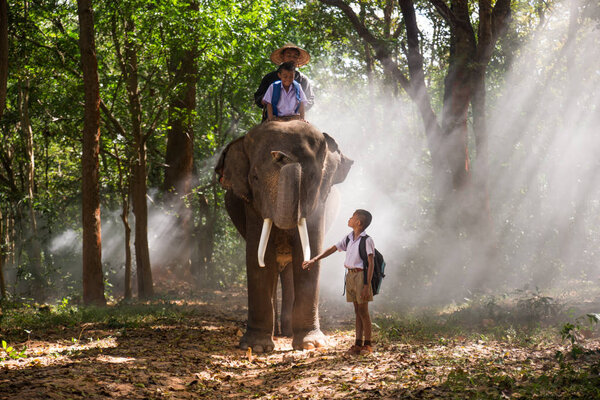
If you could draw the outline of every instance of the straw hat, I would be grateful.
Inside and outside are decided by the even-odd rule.
[[[270,56],[270,60],[275,64],[280,65],[283,61],[283,54],[284,50],[289,49],[297,49],[300,53],[300,55],[296,66],[299,67],[303,66],[309,63],[310,59],[310,56],[308,52],[292,43],[286,43],[284,46],[274,51]]]

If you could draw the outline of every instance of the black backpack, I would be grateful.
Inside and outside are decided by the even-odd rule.
[[[371,282],[373,292],[373,296],[379,293],[382,281],[385,276],[385,268],[386,264],[382,255],[376,248],[374,251],[374,270]],[[368,256],[366,250],[366,239],[370,236],[367,235],[361,236],[359,246],[359,254],[363,263],[363,283],[366,284],[368,280]],[[346,236],[346,246],[348,245],[350,238]]]

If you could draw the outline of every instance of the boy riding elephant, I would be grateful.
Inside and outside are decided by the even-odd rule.
[[[287,44],[273,52],[270,56],[271,61],[278,66],[286,62],[293,62],[296,68],[306,65],[310,60],[310,56],[307,51],[291,43]],[[265,106],[263,103],[263,97],[267,91],[271,84],[279,80],[278,71],[275,70],[264,76],[254,96],[255,103],[258,107],[263,108],[263,115],[262,120],[265,121],[268,117]],[[296,69],[294,75],[294,80],[299,83],[306,97],[305,111],[309,110],[314,103],[314,94],[308,77]]]

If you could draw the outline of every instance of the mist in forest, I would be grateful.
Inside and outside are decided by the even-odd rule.
[[[414,105],[401,96],[397,97],[384,87],[370,87],[367,94],[338,81],[319,82],[315,106],[306,117],[335,138],[343,152],[355,161],[346,181],[337,186],[341,199],[338,216],[325,238],[324,248],[336,243],[348,232],[347,221],[356,208],[365,208],[373,214],[373,223],[367,230],[386,259],[387,266],[381,294],[375,300],[397,300],[408,304],[459,300],[477,294],[508,292],[517,289],[564,289],[575,281],[597,283],[600,278],[600,181],[595,177],[600,166],[600,30],[597,22],[582,20],[576,30],[569,31],[569,5],[559,5],[526,45],[517,51],[509,72],[502,81],[488,79],[489,198],[492,222],[490,237],[469,237],[460,232],[444,232],[436,225],[430,185],[431,166],[421,120]],[[342,302],[344,253],[338,253],[321,262],[321,297]],[[477,172],[478,165],[472,136],[470,142],[472,172]],[[326,64],[313,69],[327,69]]]
[[[316,105],[306,114],[309,121],[336,139],[342,152],[355,162],[345,182],[335,186],[340,196],[338,215],[325,236],[323,248],[334,245],[348,233],[347,221],[357,207],[367,209],[374,215],[373,223],[367,230],[386,259],[387,266],[381,294],[375,299],[375,308],[389,301],[395,304],[416,304],[456,301],[478,294],[509,292],[515,289],[564,288],[576,281],[597,283],[600,278],[600,181],[595,177],[600,165],[600,30],[597,23],[583,20],[576,30],[569,28],[569,5],[558,5],[526,45],[516,51],[509,72],[502,78],[489,76],[487,97],[489,150],[489,204],[492,223],[489,237],[471,237],[461,232],[445,232],[436,224],[431,181],[431,161],[421,119],[413,103],[388,85],[353,85],[332,74],[327,60],[312,59],[309,74],[316,89]],[[124,253],[124,230],[119,211],[102,209],[103,261],[108,278],[115,284],[113,295],[122,296]],[[177,249],[172,245],[174,218],[160,206],[160,201],[149,200],[148,237],[152,265],[155,272],[166,266]],[[74,280],[80,279],[81,266],[79,233],[67,230],[53,238],[49,247],[62,270],[70,272]],[[322,261],[320,295],[329,301],[342,301],[344,253],[337,253]],[[197,162],[208,177],[211,173],[217,156]],[[471,136],[470,145],[472,172],[478,173],[478,164]],[[148,198],[154,199],[158,193],[151,191]],[[130,214],[131,229],[136,219]],[[131,243],[133,256],[134,235],[132,231]]]
[[[112,285],[105,288],[108,294],[117,297],[123,296],[124,286],[125,240],[124,228],[120,210],[116,211],[103,208],[101,212],[102,226],[102,260],[105,279]],[[148,241],[153,271],[157,271],[169,264],[169,259],[178,251],[170,239],[176,225],[176,219],[157,202],[158,191],[153,188],[149,191],[148,204]],[[49,244],[49,250],[60,269],[61,276],[67,276],[79,285],[81,278],[81,254],[82,248],[80,234],[73,229],[69,229],[52,238]],[[132,279],[132,285],[136,286],[135,275],[135,251],[134,246],[135,236],[134,232],[135,222],[135,216],[130,212],[129,219],[131,233]],[[60,295],[68,295],[71,293],[60,293]]]

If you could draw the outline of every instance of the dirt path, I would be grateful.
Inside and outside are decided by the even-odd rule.
[[[325,349],[312,351],[292,351],[290,339],[276,338],[276,351],[267,355],[258,355],[235,349],[246,318],[244,293],[217,293],[204,297],[204,301],[176,304],[180,317],[163,324],[142,324],[138,327],[111,328],[109,324],[89,324],[55,332],[44,332],[44,340],[28,340],[27,358],[0,362],[0,399],[193,399],[197,398],[226,399],[260,398],[264,399],[407,398],[481,398],[514,397],[527,388],[527,383],[558,369],[554,355],[559,346],[552,342],[521,345],[460,337],[433,341],[381,340],[372,356],[348,357],[343,353],[353,342],[351,311],[333,305],[326,307],[322,318],[330,322],[323,328],[330,342]]]

